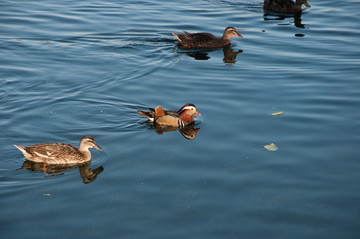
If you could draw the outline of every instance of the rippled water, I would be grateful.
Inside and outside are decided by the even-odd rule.
[[[312,6],[300,16],[264,16],[261,0],[233,1],[162,1],[158,0],[144,1],[4,1],[0,2],[0,190],[0,228],[1,238],[295,238],[359,238],[360,165],[359,161],[360,125],[360,57],[359,0],[350,0],[345,3],[331,0],[309,1]],[[93,150],[91,166],[65,168],[44,172],[41,168],[21,169],[26,159],[12,144],[25,145],[48,142],[63,142],[77,145],[83,135],[92,135],[105,152]],[[196,132],[163,132],[155,130],[136,111],[162,104],[164,108],[177,110],[186,103],[194,103],[202,116],[196,119]],[[178,49],[171,32],[211,32],[219,36],[227,25],[245,29],[240,31],[244,38],[233,38],[231,47],[223,49],[186,51]],[[269,152],[263,146],[274,142],[279,150]],[[88,178],[89,170],[93,170],[97,176]],[[269,115],[281,111],[285,112],[277,117]],[[194,136],[190,141],[185,136]]]

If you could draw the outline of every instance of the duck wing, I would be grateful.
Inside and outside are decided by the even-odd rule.
[[[25,148],[26,152],[33,156],[34,157],[39,157],[45,159],[56,159],[60,157],[65,157],[63,156],[75,154],[79,151],[75,147],[69,144],[57,143],[46,143],[48,144],[31,145]]]
[[[156,120],[155,123],[160,126],[171,127],[176,127],[183,126],[182,123],[182,122],[178,117],[170,115],[161,115],[163,116],[159,116]]]
[[[285,13],[290,10],[295,6],[295,2],[294,2],[291,0],[265,0],[264,3],[264,9],[271,11],[283,13]]]
[[[165,115],[169,115],[178,117],[179,116],[178,112],[174,111],[170,111],[169,109],[169,111],[165,110],[164,113],[165,111]]]
[[[138,113],[139,114],[147,118],[151,121],[153,121],[155,116],[155,109],[153,108],[147,108],[151,111],[143,111],[139,110],[137,111]],[[166,110],[164,110],[165,115],[169,115],[178,116],[178,112],[174,111]]]
[[[203,45],[201,44],[207,43],[213,41],[217,39],[213,34],[209,33],[190,33],[186,32],[182,35],[182,41],[198,45]]]

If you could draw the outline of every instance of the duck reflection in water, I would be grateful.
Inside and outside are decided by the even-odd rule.
[[[87,184],[92,182],[96,179],[98,174],[100,174],[104,170],[102,166],[99,167],[95,169],[88,168],[91,164],[91,161],[86,162],[81,164],[62,164],[58,165],[54,164],[48,164],[30,161],[31,160],[26,160],[22,166],[19,170],[24,169],[34,171],[43,171],[48,177],[59,176],[64,175],[64,172],[67,171],[73,170],[77,168],[79,168],[79,172],[81,177],[83,181],[83,183]]]
[[[87,178],[86,175],[92,175],[94,172],[87,168],[90,165],[91,155],[89,148],[94,148],[100,151],[104,150],[96,143],[95,139],[91,136],[85,136],[80,140],[79,149],[69,144],[57,143],[50,143],[38,144],[30,145],[26,147],[18,145],[14,145],[23,153],[26,159],[34,164],[24,163],[23,167],[28,168],[28,165],[33,165],[36,170],[40,164],[43,171],[48,173],[47,167],[54,171],[60,170],[61,171],[65,171],[77,166],[80,168],[80,174]],[[98,173],[102,172],[101,168],[97,168],[95,174],[96,174],[94,179],[89,181],[93,181]],[[89,180],[83,178],[84,182]],[[86,167],[86,162],[88,164]]]
[[[293,22],[296,27],[301,28],[305,28],[305,26],[301,21],[301,12],[299,12],[299,13],[287,15],[282,15],[271,13],[265,13],[264,15],[264,19],[265,21],[269,21],[273,20],[280,21],[284,20],[288,18],[294,18],[294,22]],[[291,25],[291,23],[286,23],[288,24],[278,24],[281,25]]]
[[[146,117],[151,124],[157,131],[158,134],[162,134],[163,132],[170,131],[179,130],[184,137],[188,139],[194,139],[199,129],[194,129],[194,115],[201,115],[193,104],[186,104],[177,111],[165,110],[160,106],[153,108],[147,108],[151,111],[146,111],[138,110],[138,113],[143,116]]]
[[[168,132],[175,131],[179,130],[179,131],[183,137],[189,140],[191,140],[195,139],[197,132],[201,129],[199,128],[195,128],[194,125],[189,125],[185,127],[180,129],[176,127],[153,127],[156,129],[156,133],[160,135],[164,133],[164,132]]]
[[[209,56],[209,52],[215,51],[218,49],[201,49],[203,50],[184,51],[179,51],[176,53],[180,54],[184,54],[190,57],[192,57],[196,60],[208,60],[212,57]],[[234,51],[232,49],[229,45],[228,46],[222,47],[224,56],[223,61],[225,63],[236,63],[236,58],[238,54],[243,52],[242,50]]]
[[[224,57],[223,59],[224,63],[236,63],[236,58],[238,54],[243,52],[242,50],[234,51],[232,50],[230,46],[226,46],[224,47],[223,48]]]

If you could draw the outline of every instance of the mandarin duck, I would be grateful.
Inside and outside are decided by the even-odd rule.
[[[217,38],[217,37],[210,33],[192,33],[184,32],[184,34],[179,34],[172,32],[173,36],[177,39],[178,43],[178,45],[182,48],[218,48],[230,45],[231,41],[231,39],[230,41],[231,36],[236,36],[242,38],[242,35],[239,34],[234,27],[227,27],[224,31],[224,32],[221,38]]]
[[[311,7],[307,2],[306,0],[296,0],[296,2],[295,2],[291,0],[264,0],[264,10],[267,11],[281,13],[287,13],[292,14],[301,12],[302,10],[301,6],[302,6],[303,3],[306,7]]]
[[[173,127],[182,128],[194,122],[194,114],[199,115],[201,115],[193,104],[186,104],[178,111],[164,111],[162,107],[160,106],[156,107],[155,109],[151,108],[149,112],[138,110],[138,113],[143,116],[144,116],[154,123],[154,125],[164,127]]]
[[[88,148],[94,148],[100,151],[104,150],[96,143],[95,139],[91,136],[84,136],[80,142],[79,149],[69,144],[57,143],[50,143],[38,144],[30,145],[26,147],[14,144],[14,146],[19,149],[28,160],[35,162],[50,164],[80,164],[91,160],[91,154]]]

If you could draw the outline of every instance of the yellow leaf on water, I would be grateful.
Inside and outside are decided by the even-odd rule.
[[[280,112],[272,113],[271,116],[276,116],[281,115],[285,112],[282,111]]]
[[[274,151],[278,150],[278,148],[274,143],[270,143],[272,144],[266,145],[265,144],[264,148],[270,151]]]

